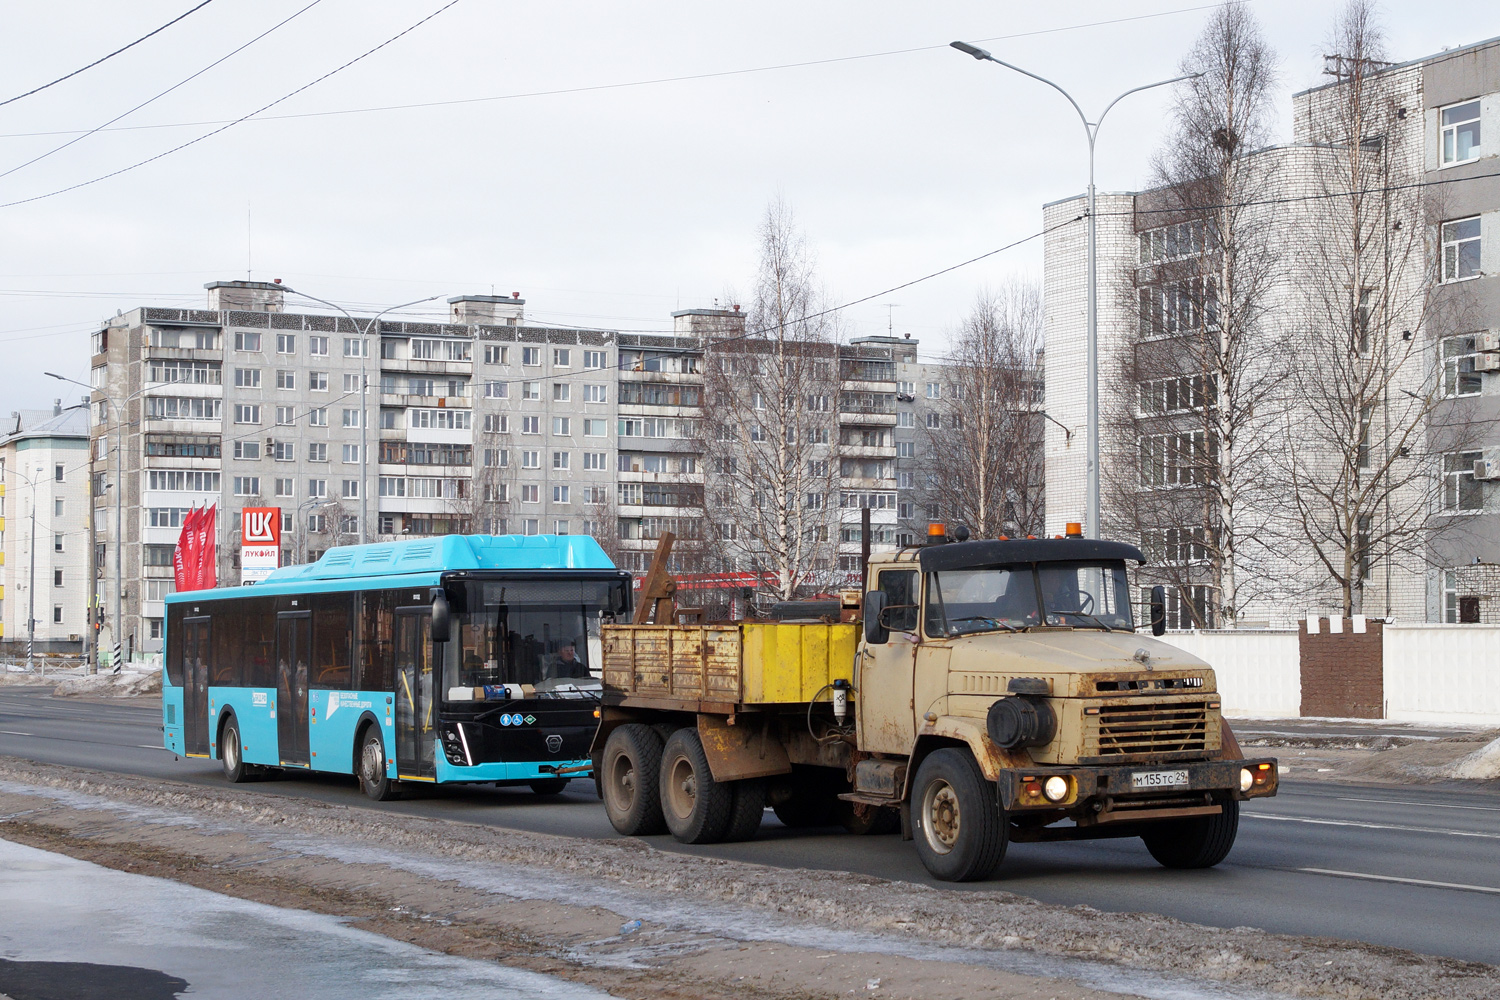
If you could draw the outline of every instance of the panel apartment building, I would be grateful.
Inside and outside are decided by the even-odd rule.
[[[745,553],[721,544],[723,531],[706,517],[703,358],[707,343],[744,336],[744,316],[736,309],[689,309],[674,314],[671,335],[552,328],[527,324],[520,296],[471,295],[452,298],[447,322],[378,321],[286,311],[286,289],[268,282],[211,282],[206,309],[139,307],[111,319],[93,336],[91,441],[97,593],[106,609],[113,606],[115,536],[112,485],[123,454],[123,643],[138,652],[159,650],[164,597],[173,587],[171,557],[184,515],[195,506],[218,504],[219,582],[238,583],[237,540],[242,509],[270,505],[283,510],[283,564],[312,560],[332,545],[465,531],[501,534],[587,533],[597,538],[624,569],[643,572],[664,529],[679,535],[673,571],[709,575],[748,569]],[[858,586],[861,509],[870,508],[874,550],[920,539],[920,511],[897,485],[914,482],[914,447],[898,453],[897,429],[914,425],[900,373],[916,365],[916,340],[871,336],[837,347],[837,390],[826,414],[836,465],[827,502],[834,516],[819,574],[820,586]]]
[[[1245,213],[1274,251],[1263,280],[1257,334],[1238,373],[1264,390],[1236,431],[1241,456],[1254,449],[1261,475],[1239,475],[1247,494],[1239,510],[1238,607],[1226,607],[1215,532],[1221,530],[1222,440],[1215,423],[1235,406],[1190,345],[1219,342],[1215,217],[1167,189],[1099,195],[1097,202],[1103,531],[1142,543],[1155,565],[1141,581],[1168,585],[1170,626],[1289,625],[1307,613],[1345,613],[1344,573],[1355,613],[1419,621],[1500,621],[1500,423],[1500,227],[1500,38],[1401,64],[1365,64],[1330,58],[1329,84],[1295,95],[1292,142],[1243,154],[1256,196]],[[1045,278],[1047,531],[1082,518],[1085,500],[1085,235],[1082,197],[1046,205]],[[1370,94],[1357,150],[1348,135],[1355,69]],[[1361,273],[1338,238],[1357,225],[1378,266]],[[1363,216],[1352,216],[1350,190],[1360,190]]]

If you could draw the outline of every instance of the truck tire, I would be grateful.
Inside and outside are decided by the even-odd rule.
[[[1223,861],[1233,846],[1237,832],[1239,808],[1237,800],[1227,799],[1220,803],[1222,811],[1215,815],[1156,824],[1141,837],[1153,858],[1165,867],[1177,869],[1198,869],[1212,867]]]
[[[933,876],[943,881],[974,881],[989,878],[1002,861],[1008,845],[1008,824],[998,805],[997,794],[969,752],[947,746],[928,755],[919,766],[913,788],[911,812],[915,846],[922,863]]]
[[[800,829],[830,826],[837,822],[835,815],[838,803],[835,782],[825,777],[822,769],[798,768],[785,778],[768,799],[778,820],[787,828]]]
[[[731,783],[733,801],[729,823],[723,838],[727,842],[735,842],[753,839],[761,824],[766,804],[766,784],[763,778],[739,780]]]
[[[695,729],[683,728],[676,731],[667,741],[662,754],[659,779],[661,808],[668,829],[680,843],[703,844],[719,842],[728,830],[733,806],[733,795],[730,786],[713,779],[700,739]]]
[[[624,724],[613,730],[607,740],[602,757],[600,779],[606,813],[613,827],[624,836],[645,836],[665,832],[666,824],[662,813],[658,781],[663,749],[662,740],[651,727],[639,724]]]

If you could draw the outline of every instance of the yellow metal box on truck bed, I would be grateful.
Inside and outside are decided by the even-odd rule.
[[[603,632],[605,690],[632,701],[709,703],[716,706],[805,703],[814,699],[822,688],[839,678],[851,681],[859,626],[853,623],[743,623],[705,626],[605,625]]]

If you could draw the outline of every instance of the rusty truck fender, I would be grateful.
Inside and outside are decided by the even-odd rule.
[[[911,794],[911,785],[922,760],[934,750],[947,746],[967,746],[988,782],[999,782],[1003,770],[1030,766],[1032,762],[1027,754],[1012,754],[996,746],[989,738],[983,720],[944,716],[933,722],[925,723],[917,733],[910,756],[901,797],[904,802]]]

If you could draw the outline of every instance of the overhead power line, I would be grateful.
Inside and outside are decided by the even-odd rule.
[[[198,4],[182,14],[145,35],[110,53],[86,65],[52,81],[0,102],[0,106],[4,106],[52,87],[97,66],[147,40],[181,21],[214,1],[212,0],[203,0]]]
[[[145,159],[102,175],[48,192],[0,204],[0,209],[31,203],[98,183],[156,161],[217,135],[305,91],[383,49],[459,3],[461,0],[450,0],[446,4],[386,40],[348,61],[254,111],[231,121],[209,132]]]

